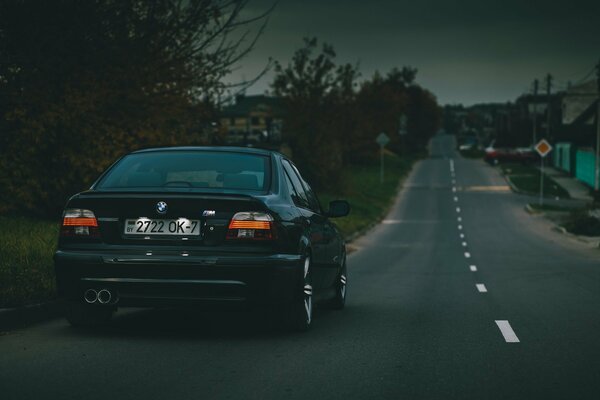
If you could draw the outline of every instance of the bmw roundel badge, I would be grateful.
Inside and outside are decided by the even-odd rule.
[[[168,207],[166,202],[162,201],[159,201],[156,206],[156,210],[158,214],[165,214],[167,211]]]

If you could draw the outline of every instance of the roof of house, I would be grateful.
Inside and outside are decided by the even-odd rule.
[[[283,109],[283,102],[281,98],[262,95],[253,95],[251,96],[237,96],[235,104],[225,107],[222,111],[221,116],[228,117],[247,116],[250,112],[259,110],[262,108],[269,110],[272,114],[277,115],[281,114]]]

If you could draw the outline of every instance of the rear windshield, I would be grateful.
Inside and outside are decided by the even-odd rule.
[[[269,178],[269,157],[260,155],[228,152],[194,151],[162,151],[131,154],[123,158],[97,185],[96,189],[133,189],[156,188],[196,188],[234,190],[263,191],[268,190]]]

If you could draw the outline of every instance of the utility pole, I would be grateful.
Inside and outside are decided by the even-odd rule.
[[[552,82],[553,78],[551,74],[547,74],[546,79],[546,83],[547,105],[547,124],[546,137],[549,142],[551,140],[550,136],[551,130],[550,126],[551,118],[551,94]]]
[[[532,146],[536,145],[537,141],[537,100],[539,85],[539,80],[535,79],[533,83],[534,87],[533,88],[533,139]]]
[[[596,67],[597,89],[598,93],[596,122],[597,128],[596,144],[595,165],[595,191],[598,191],[600,188],[600,59]]]

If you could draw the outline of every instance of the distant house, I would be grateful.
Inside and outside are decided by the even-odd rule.
[[[554,156],[555,166],[573,175],[579,180],[593,188],[596,184],[595,176],[596,123],[598,102],[597,81],[593,80],[569,88],[562,100],[562,142],[557,144]]]
[[[562,113],[563,135],[562,139],[580,146],[595,146],[595,138],[596,134],[595,125],[598,101],[597,84],[595,79],[581,84],[570,87],[566,93],[562,100]]]
[[[598,97],[596,80],[592,80],[581,84],[573,86],[567,90],[566,94],[563,98],[562,106],[563,108],[563,124],[579,124],[591,125],[594,123],[595,107]]]
[[[257,95],[247,96],[241,95],[236,97],[235,104],[226,107],[222,110],[220,118],[220,126],[225,135],[225,140],[227,144],[249,145],[261,143],[271,143],[276,144],[281,142],[282,138],[283,110],[282,101],[280,98],[263,95]]]
[[[561,122],[563,117],[562,102],[566,92],[560,91],[549,95],[545,94],[525,94],[517,98],[516,103],[518,110],[517,118],[520,123],[521,134],[529,137],[530,143],[533,144],[543,138],[553,142],[561,139]],[[534,129],[536,137],[532,137]],[[535,121],[535,130],[533,125]],[[550,127],[547,126],[550,122]]]

